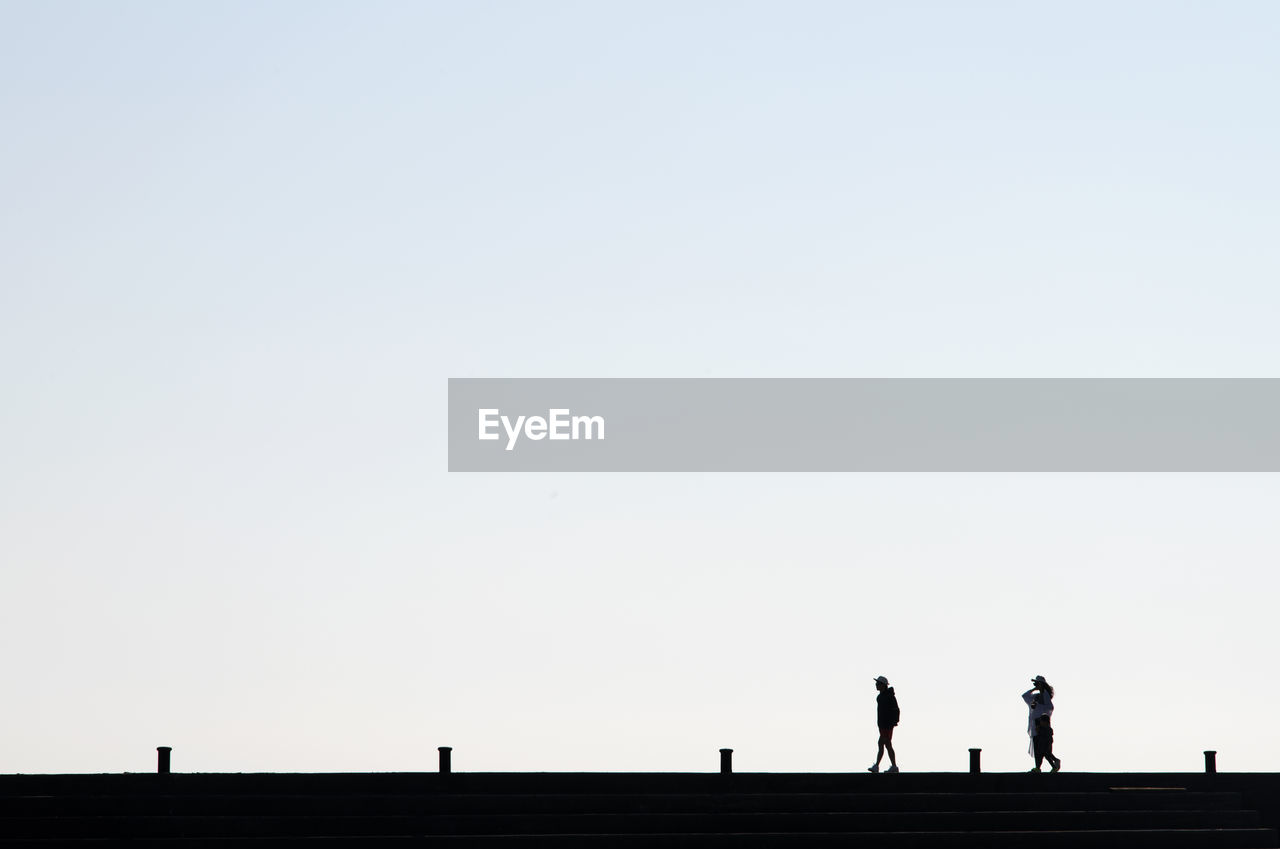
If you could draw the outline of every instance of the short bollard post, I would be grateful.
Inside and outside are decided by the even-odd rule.
[[[972,775],[981,773],[981,765],[980,760],[982,748],[969,748],[969,771]]]
[[[444,746],[438,747],[439,757],[439,774],[451,774],[451,757],[452,747]]]
[[[720,748],[720,770],[721,774],[730,774],[733,772],[732,761],[733,748]]]
[[[157,747],[158,759],[157,770],[158,774],[170,774],[171,770],[171,755],[172,747],[164,746]]]
[[[1205,773],[1217,773],[1216,764],[1216,750],[1204,750],[1205,768]]]

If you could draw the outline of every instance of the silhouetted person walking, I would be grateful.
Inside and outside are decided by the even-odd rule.
[[[887,750],[891,765],[885,772],[894,774],[899,771],[892,743],[893,732],[900,719],[900,711],[894,690],[883,675],[875,678],[875,685],[878,692],[877,699],[877,723],[879,732],[877,756],[875,762],[868,770],[873,773],[880,772],[880,763]]]
[[[1029,752],[1035,758],[1035,766],[1030,772],[1040,773],[1042,762],[1046,759],[1050,762],[1053,773],[1061,769],[1061,760],[1053,755],[1052,748],[1053,732],[1050,723],[1050,717],[1053,711],[1052,697],[1055,691],[1042,675],[1032,679],[1033,687],[1021,696],[1029,707],[1028,732],[1030,739]]]

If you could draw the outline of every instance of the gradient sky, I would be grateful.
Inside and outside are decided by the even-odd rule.
[[[0,3],[0,623],[8,650],[0,772],[150,771],[156,745],[173,745],[177,771],[434,770],[436,745],[452,745],[457,770],[716,770],[720,746],[735,747],[738,770],[862,771],[874,758],[874,675],[889,676],[903,708],[896,744],[903,770],[964,770],[975,745],[989,770],[1028,769],[1022,692],[1037,673],[1057,686],[1056,748],[1067,770],[1197,770],[1210,747],[1224,770],[1280,770],[1280,739],[1264,730],[1280,688],[1275,672],[1277,475],[449,475],[444,469],[447,377],[1277,376],[1280,231],[1279,7],[1271,3],[646,2]]]

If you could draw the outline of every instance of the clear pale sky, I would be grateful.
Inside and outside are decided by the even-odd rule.
[[[1057,686],[1056,749],[1067,770],[1198,770],[1209,747],[1224,770],[1280,770],[1280,737],[1266,730],[1280,687],[1275,671],[1279,480],[1275,475],[451,475],[445,471],[445,381],[451,377],[1278,376],[1279,7],[1271,3],[646,2],[0,3],[0,626],[7,646],[0,772],[149,771],[157,745],[173,745],[177,771],[434,770],[437,745],[452,745],[457,770],[715,770],[726,745],[742,771],[862,771],[874,758],[874,675],[890,677],[904,711],[896,742],[903,770],[964,770],[973,745],[991,770],[1028,769],[1022,692],[1037,673]]]

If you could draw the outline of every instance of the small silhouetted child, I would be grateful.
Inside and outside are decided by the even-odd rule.
[[[1040,771],[1043,760],[1049,760],[1053,772],[1059,771],[1061,762],[1052,752],[1053,740],[1053,732],[1049,715],[1045,714],[1036,719],[1034,727],[1035,732],[1033,740],[1035,763],[1035,771]]]

